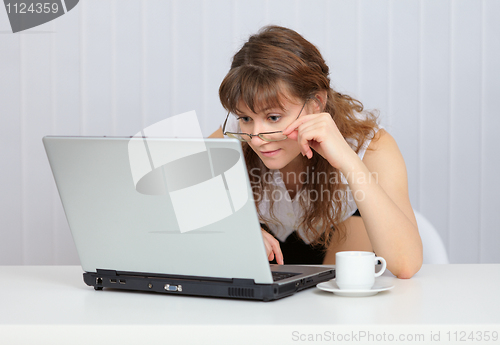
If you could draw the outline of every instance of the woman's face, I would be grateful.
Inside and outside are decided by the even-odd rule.
[[[288,98],[282,102],[284,109],[278,108],[273,108],[260,110],[256,113],[252,112],[242,101],[238,106],[241,112],[237,117],[241,132],[251,134],[255,134],[278,131],[282,131],[289,125],[297,119],[298,115],[307,113],[307,107],[302,110],[304,103],[297,99]],[[286,139],[281,141],[267,142],[256,136],[254,136],[248,144],[257,154],[265,165],[270,169],[282,169],[286,167],[299,156],[301,152],[298,143],[291,139]]]

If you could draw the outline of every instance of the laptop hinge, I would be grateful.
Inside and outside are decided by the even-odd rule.
[[[117,276],[117,272],[114,270],[98,269],[96,271],[97,274],[100,274],[108,276]]]
[[[233,278],[232,280],[234,285],[245,285],[243,286],[255,285],[255,281],[252,279],[251,279]]]

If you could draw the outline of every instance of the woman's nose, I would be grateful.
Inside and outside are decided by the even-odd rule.
[[[258,134],[263,133],[264,133],[270,130],[269,128],[266,128],[265,123],[259,121],[255,121],[253,125],[251,142],[255,145],[260,144],[265,141],[258,137]]]
[[[253,135],[251,139],[251,143],[254,145],[261,145],[264,141],[265,143],[265,141],[261,139],[258,135]]]

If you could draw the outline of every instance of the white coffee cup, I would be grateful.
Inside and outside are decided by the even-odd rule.
[[[386,269],[386,262],[384,258],[375,256],[374,252],[354,251],[336,252],[336,283],[341,290],[367,290],[372,288],[375,282],[375,277],[378,277],[383,274]],[[375,273],[375,266],[379,260],[382,262],[382,267],[379,272]]]

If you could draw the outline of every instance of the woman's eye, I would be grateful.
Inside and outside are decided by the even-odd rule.
[[[248,123],[250,121],[250,117],[245,117],[241,116],[243,117],[238,117],[238,120],[244,123]]]
[[[272,115],[268,116],[268,119],[272,122],[278,122],[280,120],[281,116],[277,115]]]

